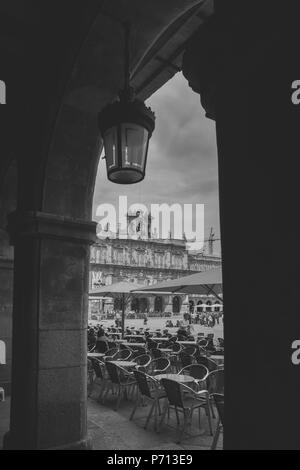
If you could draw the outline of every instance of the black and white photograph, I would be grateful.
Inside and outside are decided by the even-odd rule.
[[[0,449],[6,451],[23,450],[97,450],[101,464],[143,468],[150,465],[193,465],[200,461],[205,450],[299,450],[300,342],[299,158],[300,146],[300,29],[298,22],[300,7],[295,1],[175,0],[0,0]]]

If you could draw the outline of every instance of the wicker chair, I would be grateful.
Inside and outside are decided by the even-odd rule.
[[[211,396],[214,400],[218,413],[218,422],[211,447],[211,450],[215,450],[216,448],[220,433],[220,432],[224,430],[224,394],[220,394],[216,393]]]
[[[183,412],[184,422],[176,443],[180,443],[188,425],[191,424],[193,413],[198,408],[199,424],[200,428],[200,412],[201,408],[205,409],[207,415],[209,426],[211,436],[213,434],[212,429],[210,412],[209,397],[207,390],[196,392],[191,388],[186,385],[173,380],[163,378],[161,382],[166,392],[167,396],[159,427],[160,428],[164,420],[167,413],[170,409],[175,409],[178,426],[179,424],[179,412]]]
[[[136,380],[133,380],[133,375],[120,366],[108,361],[105,364],[110,381],[106,390],[105,396],[103,397],[103,401],[107,394],[110,389],[114,392],[115,389],[117,389],[117,396],[118,396],[115,410],[116,412],[119,408],[121,401],[136,384]]]
[[[135,370],[134,374],[137,384],[139,391],[139,397],[130,416],[130,420],[132,420],[139,405],[143,404],[144,400],[149,400],[153,403],[148,414],[144,428],[146,429],[154,410],[154,417],[155,421],[154,426],[156,431],[158,431],[158,414],[161,414],[160,400],[166,398],[166,393],[160,386],[158,382],[152,377],[148,375],[143,372]]]
[[[149,375],[158,375],[163,373],[167,373],[167,372],[170,368],[170,363],[169,359],[163,357],[152,360],[146,368],[146,373]]]

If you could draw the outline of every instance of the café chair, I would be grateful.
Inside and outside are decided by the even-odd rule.
[[[195,380],[198,390],[205,389],[206,389],[206,380],[209,374],[209,370],[203,365],[199,364],[191,364],[181,369],[178,374],[186,374],[192,376]]]
[[[103,398],[103,401],[110,389],[113,393],[117,389],[117,400],[115,408],[115,411],[117,411],[123,398],[127,397],[131,389],[136,386],[136,382],[133,378],[133,374],[128,372],[127,370],[123,368],[118,365],[108,361],[105,364],[110,381],[107,388],[106,387],[106,392]]]
[[[93,371],[93,375],[91,378],[91,382],[89,388],[88,396],[90,396],[93,390],[95,384],[99,385],[100,389],[99,395],[97,400],[100,402],[102,397],[102,395],[106,388],[108,384],[108,379],[105,374],[104,365],[99,359],[95,358],[91,358],[87,360],[92,364]]]
[[[212,395],[217,409],[218,415],[218,421],[216,429],[211,447],[211,450],[215,450],[216,448],[220,433],[220,432],[224,430],[224,394],[220,394],[216,393]]]
[[[161,358],[154,359],[150,362],[146,369],[146,373],[149,375],[157,375],[161,374],[166,373],[169,371],[171,364],[169,359],[163,357],[159,357]]]
[[[167,396],[159,425],[159,430],[164,420],[167,413],[169,417],[169,410],[174,408],[176,415],[177,423],[178,427],[180,423],[179,418],[179,412],[183,413],[183,425],[176,442],[179,444],[187,428],[191,424],[194,411],[198,409],[198,419],[199,427],[200,429],[201,417],[201,408],[204,408],[208,419],[210,434],[213,436],[210,412],[209,395],[207,390],[203,390],[195,392],[194,390],[186,385],[170,379],[163,378],[161,382],[166,392]]]
[[[136,369],[139,370],[145,370],[146,367],[150,364],[151,360],[151,356],[148,354],[142,354],[134,358],[131,358],[137,365]]]
[[[138,407],[143,404],[144,404],[144,400],[150,400],[152,404],[148,414],[144,428],[145,430],[147,427],[154,410],[154,426],[156,431],[158,431],[158,415],[162,415],[161,414],[160,400],[166,398],[166,392],[161,387],[158,381],[157,381],[152,377],[139,370],[135,370],[134,374],[138,388],[139,393],[139,397],[134,407],[130,416],[130,420],[132,420]]]
[[[124,349],[121,349],[113,356],[113,360],[122,360],[126,361],[130,359],[132,355],[132,351]]]
[[[213,395],[217,393],[220,394],[224,394],[224,369],[216,369],[218,370],[211,371],[208,375],[206,379],[207,390],[208,390],[210,400],[212,415],[215,419],[215,415],[213,407],[214,403]]]
[[[103,359],[104,361],[113,360],[115,355],[118,353],[118,349],[116,348],[112,348],[107,350]]]

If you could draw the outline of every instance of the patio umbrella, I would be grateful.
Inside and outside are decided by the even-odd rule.
[[[125,312],[125,308],[126,304],[134,294],[131,291],[136,290],[141,286],[139,284],[128,282],[119,282],[113,284],[100,287],[89,292],[89,296],[90,298],[102,296],[107,297],[119,298],[121,300],[122,310],[122,339],[124,336]]]
[[[207,295],[212,294],[222,302],[224,301],[219,295],[222,291],[222,273],[220,268],[216,268],[201,272],[171,280],[155,284],[146,288],[136,290],[135,293],[163,293],[168,294],[173,293],[196,294],[203,294]]]

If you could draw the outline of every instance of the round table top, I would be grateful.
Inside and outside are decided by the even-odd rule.
[[[140,347],[145,348],[145,343],[141,343],[129,342],[125,342],[125,341],[121,343],[124,345],[130,347]]]
[[[151,340],[159,342],[162,341],[162,342],[164,341],[168,341],[171,339],[164,337],[152,337]]]
[[[178,343],[184,345],[197,345],[197,342],[195,341],[191,341],[185,340],[187,341],[175,341]]]
[[[124,368],[129,367],[135,367],[137,365],[136,363],[132,361],[121,360],[118,360],[114,361],[108,361],[116,365],[118,365]]]
[[[222,355],[213,355],[209,356],[209,359],[211,359],[217,363],[220,364],[220,363],[224,363],[224,356]]]
[[[138,334],[131,335],[125,334],[124,336],[127,338],[141,338],[145,339],[144,335],[136,335]]]
[[[173,350],[168,348],[159,348],[159,350],[163,352],[167,353],[171,352],[169,353],[173,352]]]
[[[94,352],[86,354],[89,356],[87,357],[96,357],[94,358],[100,357],[104,357],[105,355],[105,353],[92,353]]]
[[[167,379],[173,380],[179,383],[190,383],[195,381],[195,380],[192,376],[181,374],[160,374],[153,377],[157,380],[160,380],[164,378]]]

